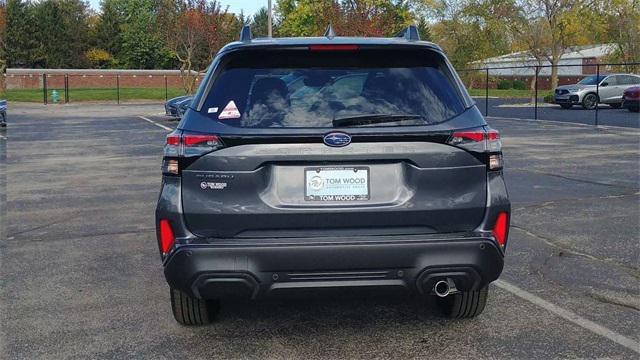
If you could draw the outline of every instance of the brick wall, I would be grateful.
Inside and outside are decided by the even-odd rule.
[[[46,70],[40,69],[29,72],[24,69],[8,69],[6,76],[6,83],[7,89],[41,89],[43,86],[43,74],[46,75],[47,88],[64,88],[65,76],[68,76],[69,89],[96,88],[116,88],[119,79],[119,86],[122,88],[130,87],[135,88],[164,88],[166,80],[166,86],[170,88],[182,88],[182,79],[177,71],[169,71],[165,73],[157,71],[150,71],[148,74],[143,71],[125,71],[118,73],[108,70],[101,73],[101,70],[81,71],[84,73],[73,72],[65,73],[60,70],[50,70],[54,73],[47,73]],[[199,83],[201,77],[199,77],[197,83]]]

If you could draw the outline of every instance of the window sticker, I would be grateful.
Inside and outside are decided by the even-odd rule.
[[[226,119],[234,119],[242,117],[234,101],[232,99],[225,107],[219,115],[218,118],[219,120]]]
[[[218,111],[218,107],[212,107],[208,108],[208,113],[217,113]]]

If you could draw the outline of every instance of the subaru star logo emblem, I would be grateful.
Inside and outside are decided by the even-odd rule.
[[[341,147],[350,144],[351,140],[351,136],[345,133],[339,132],[331,132],[333,133],[326,134],[323,139],[324,143],[328,146],[335,147]]]

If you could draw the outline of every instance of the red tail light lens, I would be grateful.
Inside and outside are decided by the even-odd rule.
[[[206,145],[211,146],[215,146],[219,145],[219,138],[215,135],[187,135],[182,136],[182,141],[185,146]]]
[[[493,235],[500,246],[504,247],[506,243],[507,232],[508,228],[508,212],[502,212],[498,214],[494,227],[493,231]]]
[[[175,237],[169,221],[165,219],[161,219],[159,225],[160,249],[163,255],[166,255],[175,243]]]
[[[452,136],[451,142],[453,143],[476,142],[480,142],[484,140],[486,135],[484,130],[477,130],[475,131],[459,131],[455,132]]]

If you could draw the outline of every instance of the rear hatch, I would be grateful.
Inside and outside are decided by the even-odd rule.
[[[189,110],[173,137],[182,181],[182,203],[186,226],[197,236],[212,238],[260,238],[416,234],[471,231],[482,221],[486,205],[487,151],[485,140],[488,131],[481,115],[469,103],[459,81],[440,52],[428,48],[386,49],[356,47],[316,48],[240,51],[223,56],[213,74],[209,87],[203,85],[199,103]]]

